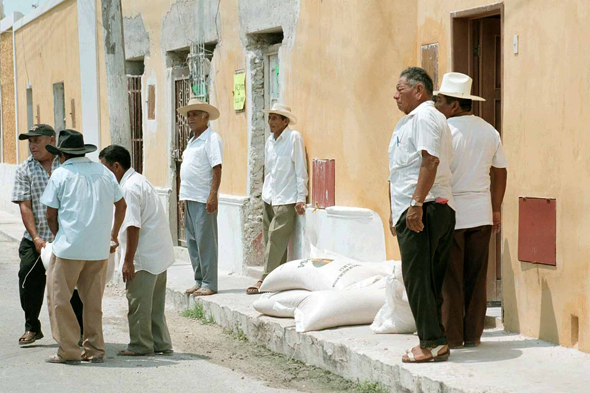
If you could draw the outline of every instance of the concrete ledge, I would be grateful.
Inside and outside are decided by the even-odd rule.
[[[198,299],[184,294],[184,290],[193,285],[191,267],[186,264],[175,264],[168,271],[167,305],[180,311],[195,306],[196,301],[201,303],[206,314],[212,316],[217,324],[236,333],[240,331],[251,341],[292,358],[326,369],[351,380],[380,382],[396,392],[428,392],[445,393],[494,391],[507,392],[552,392],[556,391],[583,392],[590,383],[590,376],[580,364],[590,364],[590,355],[499,329],[486,330],[480,347],[452,351],[451,360],[443,363],[417,364],[402,364],[401,357],[404,352],[417,344],[417,337],[413,335],[376,335],[366,326],[347,327],[307,333],[296,333],[293,319],[275,318],[264,316],[255,311],[251,305],[257,297],[244,294],[246,287],[255,283],[257,279],[234,275],[220,275],[220,292],[213,296]],[[557,363],[565,370],[571,370],[561,376],[555,376],[555,367]]]

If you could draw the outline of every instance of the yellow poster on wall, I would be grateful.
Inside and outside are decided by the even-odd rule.
[[[246,97],[245,86],[245,73],[242,69],[242,71],[237,71],[234,75],[234,85],[233,89],[234,97],[234,111],[240,111],[244,110],[245,101]]]

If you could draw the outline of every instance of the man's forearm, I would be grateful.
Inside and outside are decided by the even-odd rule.
[[[124,220],[125,216],[126,208],[126,203],[122,197],[118,202],[115,203],[115,215],[114,222],[112,230],[112,237],[116,239],[118,236],[120,228]]]
[[[127,228],[127,243],[126,250],[124,258],[126,262],[130,263],[134,260],[134,256],[136,252],[138,246],[139,236],[139,228],[137,227],[131,226]]]
[[[20,210],[22,221],[27,231],[30,235],[32,239],[38,238],[38,234],[35,223],[34,215],[30,207],[28,206],[26,201],[24,201],[19,203]],[[29,203],[30,205],[30,200]]]
[[[493,177],[491,193],[492,201],[492,207],[494,212],[499,212],[503,201],[507,184],[507,172],[506,168],[496,168],[492,167],[492,175]]]
[[[218,165],[213,168],[213,176],[211,186],[210,195],[217,195],[219,191],[221,181],[222,169],[222,165]]]
[[[434,184],[439,163],[439,159],[436,157],[424,152],[423,157],[416,188],[412,198],[418,202],[423,203],[431,189]]]

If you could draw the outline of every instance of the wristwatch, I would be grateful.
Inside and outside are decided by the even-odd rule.
[[[423,205],[423,203],[417,201],[413,199],[412,199],[410,203],[410,206],[413,207],[422,207]]]

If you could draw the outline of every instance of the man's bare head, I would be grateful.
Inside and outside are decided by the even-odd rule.
[[[433,81],[424,69],[417,67],[410,67],[402,72],[396,86],[396,92],[394,96],[399,109],[405,114],[408,114],[422,103],[430,99],[433,93]]]

